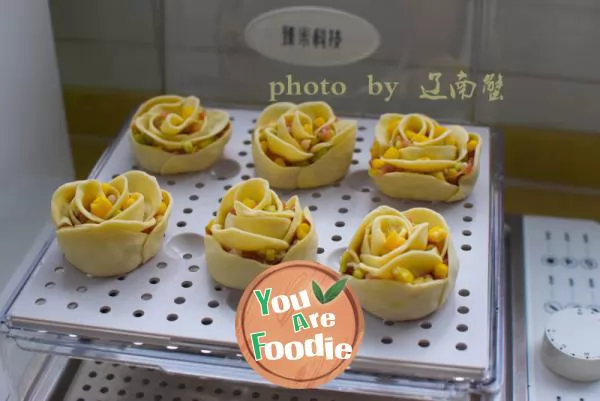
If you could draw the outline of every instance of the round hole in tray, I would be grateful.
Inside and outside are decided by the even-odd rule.
[[[238,155],[242,157],[247,156],[248,153],[245,151],[241,151],[237,153],[239,154]]]
[[[159,383],[159,387],[164,388],[168,386],[168,382],[162,381]]]
[[[254,163],[247,163],[246,166],[247,168],[251,169],[255,167]]]
[[[462,289],[458,291],[458,294],[463,297],[466,297],[470,295],[470,291],[466,289]]]
[[[148,300],[152,299],[152,294],[148,293],[144,293],[143,295],[142,293],[141,299],[144,300]]]
[[[460,351],[463,351],[467,349],[467,345],[464,343],[457,343],[456,345],[456,349]]]
[[[225,179],[232,178],[238,175],[241,169],[240,165],[237,161],[229,159],[223,159],[216,162],[210,170],[210,174],[212,178],[217,179]],[[244,155],[239,154],[243,157]]]
[[[102,387],[100,390],[100,392],[104,394],[107,393],[108,393],[109,389],[106,387]]]
[[[176,184],[176,181],[174,180],[168,180],[166,183],[167,185],[172,186]]]
[[[238,389],[235,389],[232,393],[233,396],[240,396],[242,393],[242,391]]]
[[[110,312],[111,310],[112,309],[108,306],[104,306],[100,308],[100,312],[104,314],[106,314]]]
[[[84,385],[82,388],[82,390],[87,392],[88,391],[92,388],[91,387],[90,385]]]
[[[179,258],[190,259],[193,257],[199,257],[203,255],[204,251],[204,240],[203,236],[195,233],[182,233],[180,234],[176,234],[167,241],[164,248],[166,253],[173,258]]]
[[[242,174],[241,179],[245,181],[245,180],[249,180],[251,177],[248,175],[243,175]]]
[[[167,320],[172,322],[173,321],[179,320],[178,319],[178,315],[176,314],[170,314],[168,315],[167,316]]]
[[[473,204],[468,202],[463,205],[464,207],[469,209],[472,208],[473,208]]]
[[[156,267],[160,269],[166,268],[167,267],[167,263],[163,261],[158,263],[157,263]]]
[[[249,134],[253,134],[254,133],[254,129],[248,129],[247,133]]]
[[[39,298],[35,300],[35,304],[40,306],[45,304],[46,302],[47,301],[43,298]]]
[[[426,339],[421,339],[420,341],[419,339],[418,345],[423,348],[426,348],[430,346],[430,341]]]
[[[338,242],[342,240],[342,237],[339,235],[333,235],[331,238],[333,241]]]
[[[193,211],[193,209],[191,208],[184,208],[183,211],[184,214],[191,214]]]
[[[348,209],[346,208],[339,208],[338,211],[340,214],[344,214],[348,213]]]
[[[109,381],[114,379],[114,375],[112,374],[108,374],[106,377],[107,381],[108,379]]]
[[[192,287],[193,283],[190,281],[183,281],[181,284],[182,287],[184,288],[188,288]]]
[[[206,317],[202,319],[201,322],[204,325],[211,325],[213,323],[213,319],[209,317]]]
[[[142,310],[137,310],[133,312],[133,316],[138,318],[144,316],[144,311]]]
[[[199,198],[199,196],[197,195],[190,195],[189,198],[190,201],[197,201]]]
[[[317,254],[323,254],[325,252],[324,248],[320,247],[318,247],[317,250]]]
[[[53,288],[57,285],[53,282],[49,282],[45,284],[45,288]]]
[[[349,187],[357,191],[361,191],[363,188],[370,187],[371,183],[371,180],[366,170],[361,170],[352,173],[348,175],[347,183]]]
[[[178,384],[177,388],[181,390],[182,390],[186,389],[186,385],[183,383],[179,383],[181,384]]]
[[[223,393],[223,389],[219,388],[217,388],[213,391],[217,394],[221,394]]]
[[[359,126],[358,129],[359,131],[363,131],[367,129],[366,128],[365,126]]]
[[[464,222],[472,222],[473,218],[470,216],[464,216],[463,219]]]
[[[357,143],[358,142],[363,142],[364,140],[364,138],[359,136],[356,138]]]
[[[355,148],[354,151],[354,153],[360,153],[361,151],[361,149],[359,148]]]
[[[124,380],[124,382],[128,383],[132,381],[132,378],[130,376],[126,376],[123,380]]]
[[[469,230],[463,230],[462,233],[463,236],[471,236],[472,234],[473,233]]]
[[[186,300],[185,297],[177,297],[174,299],[174,303],[179,305],[185,303]]]
[[[256,392],[253,392],[252,394],[252,398],[258,398],[260,397],[260,393]]]
[[[110,177],[113,179],[114,179],[120,175],[118,174],[114,174]]]
[[[331,267],[337,270],[339,266],[339,264],[341,257],[345,250],[344,248],[338,248],[331,252],[327,259],[327,260],[326,264]]]
[[[136,394],[136,398],[141,399],[144,397],[144,393],[143,392],[139,392],[137,393]]]
[[[353,159],[351,163],[353,165],[358,165],[359,163],[359,161],[355,159]]]
[[[232,185],[228,185],[230,184],[226,185],[223,187],[225,191],[226,191],[232,188]]]
[[[381,198],[377,197],[372,197],[371,200],[372,202],[377,203],[381,202]]]
[[[95,378],[97,376],[97,372],[93,371],[92,371],[87,375],[91,378]]]
[[[201,182],[199,182],[195,184],[195,187],[199,189],[204,188],[205,184]]]
[[[236,311],[242,295],[242,292],[237,290],[231,290],[227,296],[226,303],[233,311]]]
[[[465,244],[461,246],[461,249],[464,251],[470,251],[472,249],[471,245]]]
[[[381,339],[381,343],[384,344],[391,344],[393,341],[394,340],[390,337],[382,337]]]
[[[395,322],[390,320],[385,320],[383,321],[384,325],[389,326],[394,326]]]
[[[77,308],[78,307],[78,303],[74,302],[69,302],[71,303],[67,304],[67,308],[71,310],[73,310]]]
[[[332,186],[336,188],[339,188],[341,186],[341,182],[339,181],[337,182],[335,182]]]
[[[460,324],[456,326],[457,331],[461,332],[465,332],[468,331],[468,326],[464,324]]]
[[[214,288],[215,291],[221,291],[224,289],[219,285],[215,285]]]
[[[197,386],[195,390],[197,391],[195,392],[203,392],[204,389],[203,386]]]
[[[313,211],[317,211],[317,209],[318,209],[316,205],[310,205],[309,208],[309,210],[315,212]]]
[[[251,140],[245,140],[244,139],[243,144],[249,146],[247,145],[251,145],[252,141],[251,143]]]
[[[87,292],[87,287],[83,286],[78,286],[80,287],[77,287],[76,291],[79,293],[83,293]]]
[[[337,221],[336,223],[335,221],[335,226],[338,227],[343,227],[345,226],[345,222],[341,221]]]
[[[458,313],[463,314],[468,314],[469,312],[469,308],[465,306],[461,306],[457,309]]]
[[[420,323],[420,327],[423,329],[430,329],[432,326],[431,322],[427,321]]]
[[[64,271],[64,267],[60,266],[57,267],[53,270],[58,273],[63,273]]]
[[[176,223],[177,227],[182,228],[186,226],[188,224],[184,221],[179,221]]]
[[[342,200],[351,200],[352,196],[351,198],[351,195],[345,194],[342,196]]]
[[[149,283],[154,285],[159,283],[160,281],[161,280],[157,277],[153,277],[149,279]]]
[[[126,278],[126,276],[121,276],[117,278],[117,280],[122,281],[124,281]]]
[[[318,199],[316,198],[321,198],[321,196],[322,196],[320,192],[314,192],[312,195],[313,198]]]
[[[199,271],[199,266],[195,265],[190,265],[192,266],[189,266],[188,270],[191,272],[195,272]]]
[[[208,306],[211,308],[215,308],[219,306],[220,305],[218,301],[214,300],[212,300],[208,302]]]
[[[366,193],[370,192],[370,188],[366,187],[365,187],[361,189],[361,192]]]

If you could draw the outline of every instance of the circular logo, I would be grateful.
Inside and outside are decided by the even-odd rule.
[[[241,351],[249,365],[264,378],[274,384],[284,387],[298,389],[315,388],[332,380],[343,372],[350,364],[358,351],[364,332],[364,320],[361,307],[356,297],[346,285],[346,280],[336,272],[317,263],[305,261],[291,261],[270,268],[255,278],[245,291],[238,306],[236,320],[236,334]]]

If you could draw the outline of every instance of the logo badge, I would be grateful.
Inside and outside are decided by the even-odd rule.
[[[328,267],[309,261],[291,261],[270,268],[254,279],[246,289],[238,306],[236,320],[236,334],[241,351],[249,365],[264,378],[274,384],[284,387],[298,389],[315,388],[332,380],[347,369],[358,351],[364,332],[364,320],[361,307],[358,300],[346,285],[346,279]]]

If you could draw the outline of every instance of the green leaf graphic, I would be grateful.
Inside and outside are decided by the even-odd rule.
[[[343,290],[346,284],[347,278],[342,278],[330,287],[326,292],[324,298],[324,302],[321,303],[325,304],[328,303],[334,300]]]
[[[322,291],[317,282],[313,280],[312,283],[312,289],[314,294],[317,299],[321,304],[325,303],[324,300],[324,296]]]

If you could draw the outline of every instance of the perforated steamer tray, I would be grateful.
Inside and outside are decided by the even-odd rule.
[[[20,329],[67,334],[74,338],[114,341],[137,348],[163,347],[178,353],[177,346],[208,353],[214,350],[238,351],[235,335],[235,309],[241,293],[218,285],[208,276],[203,253],[204,227],[215,212],[222,196],[231,186],[254,175],[250,142],[256,111],[229,110],[233,120],[233,135],[222,159],[208,171],[184,175],[157,177],[162,186],[174,196],[174,208],[161,252],[144,266],[126,276],[107,279],[89,278],[68,264],[54,240],[43,252],[7,315],[9,327],[13,333]],[[491,171],[491,135],[487,127],[468,127],[482,136],[480,176],[472,194],[464,203],[438,204],[394,200],[379,193],[369,179],[367,172],[369,153],[376,119],[359,119],[359,129],[353,163],[345,179],[327,188],[298,191],[276,191],[283,199],[297,193],[303,205],[309,206],[319,234],[319,261],[337,270],[340,256],[365,215],[378,205],[388,205],[403,210],[417,206],[430,207],[444,215],[451,228],[460,261],[460,270],[455,290],[443,307],[431,316],[416,322],[401,323],[385,322],[365,313],[366,333],[351,371],[440,380],[453,383],[469,382],[490,383],[494,381],[501,340],[498,315],[500,292],[498,288],[501,216],[495,178],[497,173]],[[128,137],[123,133],[113,147],[100,162],[92,176],[101,180],[110,180],[113,176],[135,168]]]

